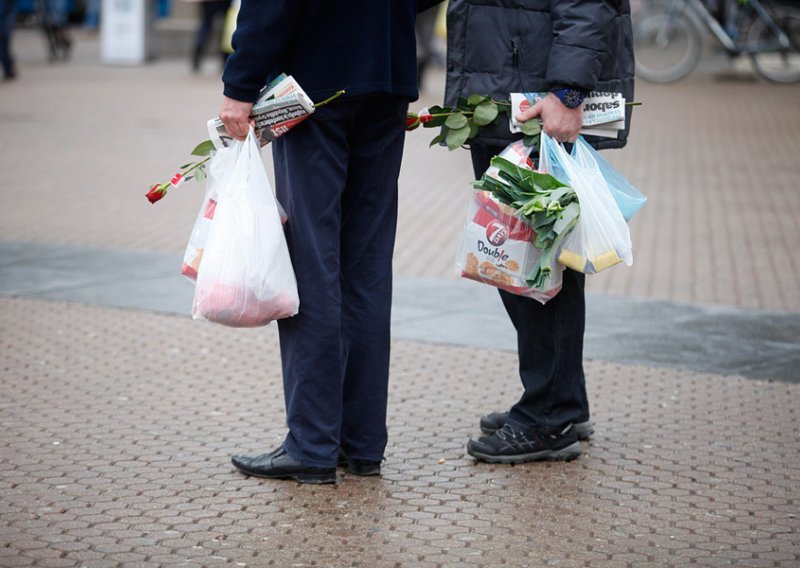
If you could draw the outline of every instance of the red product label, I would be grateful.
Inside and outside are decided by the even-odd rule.
[[[490,194],[483,192],[477,192],[475,198],[480,207],[472,221],[487,228],[487,238],[492,242],[489,233],[489,227],[493,220],[506,227],[507,233],[502,241],[503,243],[507,239],[530,241],[534,240],[534,233],[528,224],[517,217],[504,211],[503,206],[493,199]]]
[[[204,213],[204,217],[210,220],[213,219],[215,213],[216,201],[213,199],[209,199],[206,205],[206,208]]]

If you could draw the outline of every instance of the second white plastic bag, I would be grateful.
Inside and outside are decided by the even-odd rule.
[[[195,293],[192,311],[193,317],[235,327],[255,327],[298,314],[299,304],[296,281],[279,213],[279,209],[261,160],[258,144],[252,128],[245,142],[235,141],[230,147],[219,150],[212,160],[210,170],[217,180],[216,204],[210,223],[201,262],[198,267]]]
[[[568,267],[583,273],[592,274],[621,262],[629,266],[633,263],[632,245],[629,228],[602,172],[595,158],[585,148],[586,143],[580,138],[576,141],[573,155],[569,154],[563,146],[542,132],[540,152],[540,167],[573,188],[578,197],[580,213],[576,224],[564,240],[558,258],[559,262]]]

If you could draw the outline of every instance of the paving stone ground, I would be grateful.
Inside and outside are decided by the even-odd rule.
[[[178,564],[209,566],[670,566],[685,565],[796,566],[800,560],[799,518],[800,440],[796,429],[799,386],[591,361],[586,367],[596,433],[580,459],[570,463],[497,466],[476,463],[464,452],[467,438],[476,433],[479,413],[508,405],[518,393],[515,357],[508,353],[407,342],[394,342],[389,424],[391,441],[381,478],[361,478],[341,473],[335,488],[247,478],[235,472],[228,459],[233,452],[269,449],[283,439],[284,421],[277,341],[273,327],[249,332],[199,324],[185,318],[39,300],[1,299],[0,325],[15,334],[3,334],[0,418],[0,515],[0,566],[154,566]]]

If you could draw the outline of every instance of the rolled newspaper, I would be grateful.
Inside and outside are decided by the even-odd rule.
[[[311,115],[315,109],[314,104],[293,77],[282,74],[263,89],[259,98],[254,104],[251,117],[255,122],[255,134],[262,147],[284,134]],[[233,139],[227,132],[223,123],[219,117],[214,117],[207,122],[208,131],[212,142],[217,149],[229,146]]]

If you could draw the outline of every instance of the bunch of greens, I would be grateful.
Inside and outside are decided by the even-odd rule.
[[[496,177],[485,173],[481,179],[473,184],[476,189],[490,191],[497,200],[511,207],[530,224],[536,235],[534,244],[542,253],[527,280],[528,285],[541,290],[548,280],[554,260],[561,243],[577,221],[580,210],[577,196],[572,188],[554,178],[553,175],[540,173],[518,166],[503,158],[493,157],[490,164],[497,169]]]

